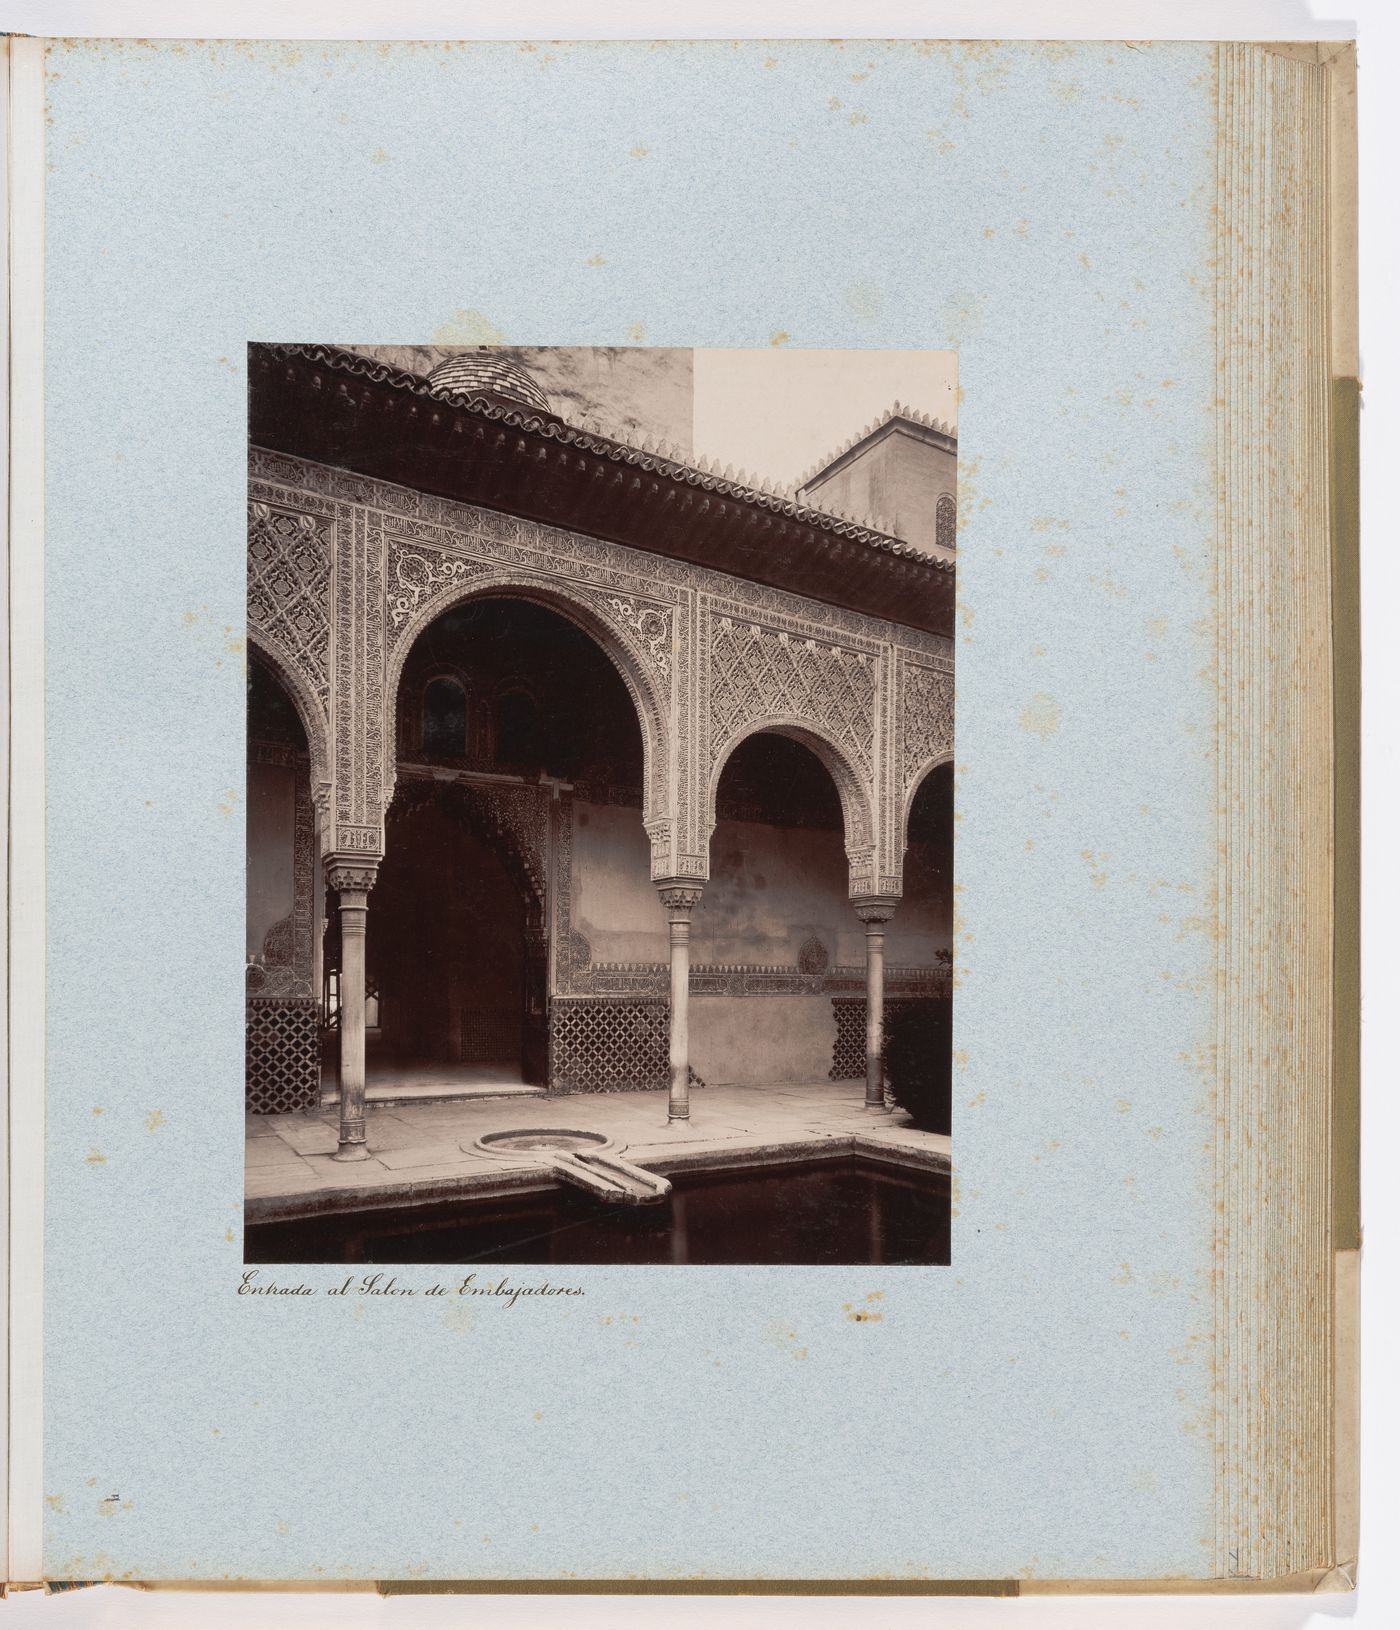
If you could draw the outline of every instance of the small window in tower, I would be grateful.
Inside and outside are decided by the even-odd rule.
[[[936,510],[936,541],[938,545],[954,549],[956,543],[956,502],[952,496],[945,494],[939,499]]]
[[[459,681],[449,677],[436,677],[429,682],[423,693],[422,740],[424,755],[430,758],[465,758],[467,754],[467,700],[464,688]]]

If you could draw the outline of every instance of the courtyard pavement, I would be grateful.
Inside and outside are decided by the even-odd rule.
[[[614,1140],[614,1150],[638,1165],[666,1174],[704,1165],[742,1166],[859,1153],[894,1163],[944,1171],[951,1170],[951,1139],[911,1128],[902,1112],[867,1111],[862,1104],[863,1082],[821,1082],[755,1086],[729,1085],[692,1088],[690,1122],[667,1125],[665,1090],[541,1097],[409,1102],[367,1107],[368,1160],[351,1163],[335,1162],[337,1112],[333,1105],[318,1112],[247,1116],[245,1221],[270,1221],[334,1211],[414,1204],[463,1196],[501,1195],[556,1186],[549,1170],[528,1154],[486,1154],[471,1147],[483,1133],[519,1129],[576,1129],[603,1133]]]

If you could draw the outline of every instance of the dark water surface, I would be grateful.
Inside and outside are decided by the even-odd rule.
[[[677,1176],[669,1200],[657,1206],[604,1206],[571,1190],[490,1200],[458,1200],[422,1207],[368,1211],[249,1226],[245,1232],[245,1260],[250,1263],[453,1264],[904,1264],[945,1265],[949,1262],[950,1194],[948,1178],[849,1159],[742,1171]]]

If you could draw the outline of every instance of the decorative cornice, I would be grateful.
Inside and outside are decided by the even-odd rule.
[[[813,527],[886,554],[919,561],[940,573],[952,574],[955,566],[867,523],[799,500],[793,492],[776,491],[752,485],[730,470],[720,473],[670,456],[654,448],[639,447],[524,408],[508,407],[482,394],[446,403],[430,389],[425,378],[336,347],[318,344],[271,344],[261,347],[269,353],[302,359],[350,377],[358,377],[425,400],[436,412],[460,414],[535,434],[575,449],[601,455],[615,463]]]

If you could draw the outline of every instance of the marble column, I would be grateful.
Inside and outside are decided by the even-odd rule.
[[[670,949],[670,999],[668,1124],[688,1120],[690,1063],[688,1022],[691,913],[702,897],[702,887],[696,883],[661,882],[657,886],[668,917]]]
[[[865,927],[866,959],[866,1078],[864,1108],[880,1112],[885,1109],[883,1059],[884,1029],[884,967],[886,926],[893,914],[895,903],[891,898],[865,898],[854,901],[856,913]]]
[[[325,989],[325,970],[324,959],[328,904],[325,866],[320,862],[327,846],[327,834],[330,828],[329,784],[321,783],[313,787],[314,854],[318,863],[313,866],[312,940],[313,972],[311,990],[319,1005],[323,998]],[[318,1072],[318,1104],[319,1100],[319,1076]]]
[[[344,1162],[368,1159],[365,1126],[365,942],[368,894],[376,878],[378,859],[334,854],[326,859],[326,886],[336,892],[340,934],[339,1099],[339,1143],[333,1159]]]

